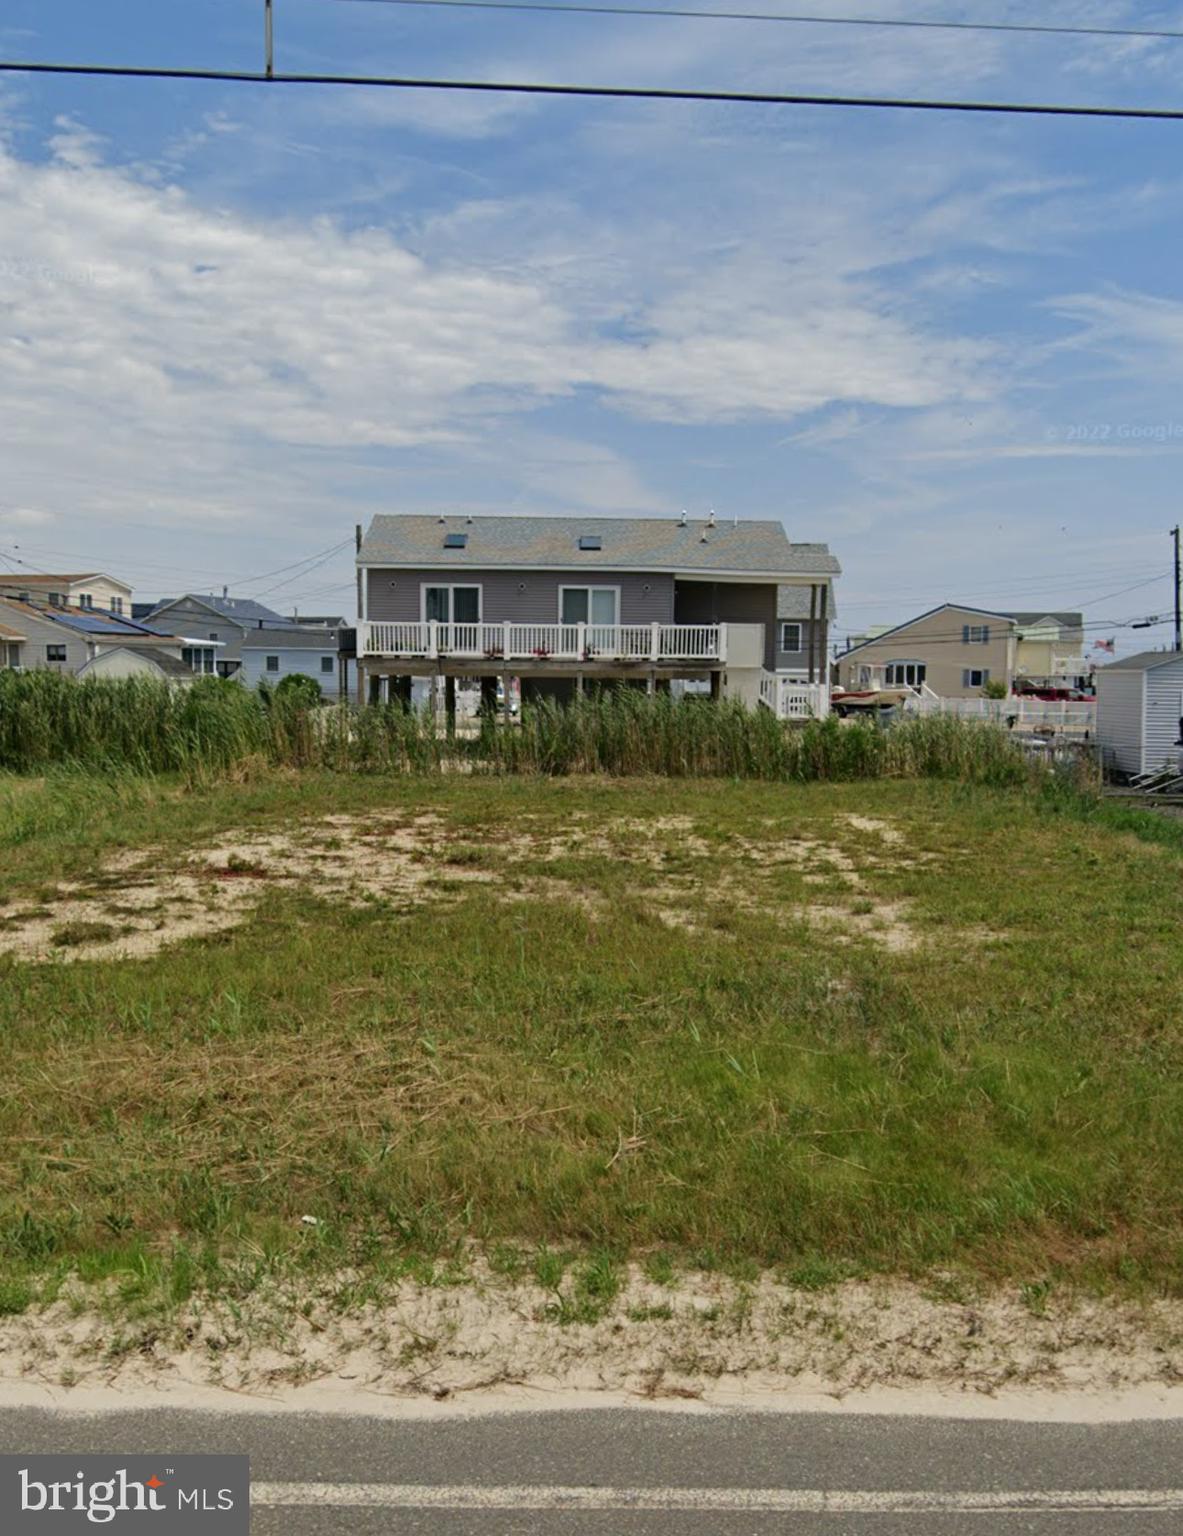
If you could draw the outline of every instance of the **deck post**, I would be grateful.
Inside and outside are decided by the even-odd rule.
[[[646,684],[646,693],[651,696],[655,694],[656,690],[656,670],[650,669],[647,675]]]
[[[511,722],[511,678],[508,671],[503,671],[502,675],[503,697],[503,709],[504,721],[507,726]],[[510,626],[506,623],[506,632]]]
[[[727,662],[727,646],[728,642],[727,625],[724,621],[717,626],[718,634],[718,660],[722,663]]]
[[[429,620],[427,626],[428,631],[427,654],[428,659],[438,659],[438,620]]]
[[[660,653],[660,638],[661,626],[659,621],[653,621],[651,627],[650,654],[649,659],[655,662],[659,659]]]
[[[586,658],[587,650],[587,623],[582,621],[577,624],[577,633],[576,652],[578,659],[582,660]]]
[[[502,651],[504,659],[508,661],[511,655],[511,623],[506,620],[503,625]]]
[[[810,625],[808,655],[808,682],[812,685],[815,681],[815,654],[817,615],[817,587],[815,582],[810,584],[810,614],[809,621]]]
[[[448,738],[454,738],[456,729],[456,678],[450,675],[445,678],[444,683],[445,729]]]

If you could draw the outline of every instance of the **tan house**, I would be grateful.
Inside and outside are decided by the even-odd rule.
[[[5,574],[0,577],[0,595],[30,601],[35,604],[46,603],[54,607],[72,606],[130,617],[132,609],[132,588],[124,582],[100,572],[82,573],[34,574]]]
[[[1086,682],[1092,668],[1084,653],[1083,615],[1078,612],[1042,612],[1036,610],[1010,613],[1016,625],[1016,676],[1036,682],[1080,686]]]
[[[929,690],[943,698],[981,698],[988,682],[997,681],[1009,686],[1016,672],[1016,622],[1011,615],[948,602],[851,647],[836,660],[837,683],[846,690],[900,686]]]

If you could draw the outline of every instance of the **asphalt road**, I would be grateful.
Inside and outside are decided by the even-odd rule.
[[[24,1409],[0,1410],[0,1452],[250,1452],[252,1467],[252,1531],[258,1536],[363,1536],[537,1536],[708,1536],[841,1536],[1175,1536],[1183,1529],[1183,1420],[1081,1425],[819,1414],[669,1413],[641,1409],[520,1413],[424,1420],[290,1414],[211,1414],[156,1409],[88,1416]]]

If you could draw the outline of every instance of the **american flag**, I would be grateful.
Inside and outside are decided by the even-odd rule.
[[[1094,640],[1093,649],[1113,653],[1115,648],[1115,638],[1099,639]]]

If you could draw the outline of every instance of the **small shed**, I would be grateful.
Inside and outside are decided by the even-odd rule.
[[[122,679],[139,676],[149,677],[155,680],[165,680],[176,686],[186,686],[197,680],[193,669],[175,655],[154,647],[115,647],[102,650],[79,669],[78,677],[104,677],[110,679]]]
[[[1096,734],[1105,768],[1132,776],[1153,771],[1177,761],[1177,746],[1183,714],[1183,653],[1172,651],[1148,651],[1129,656],[1096,671],[1095,680],[1097,701]]]

